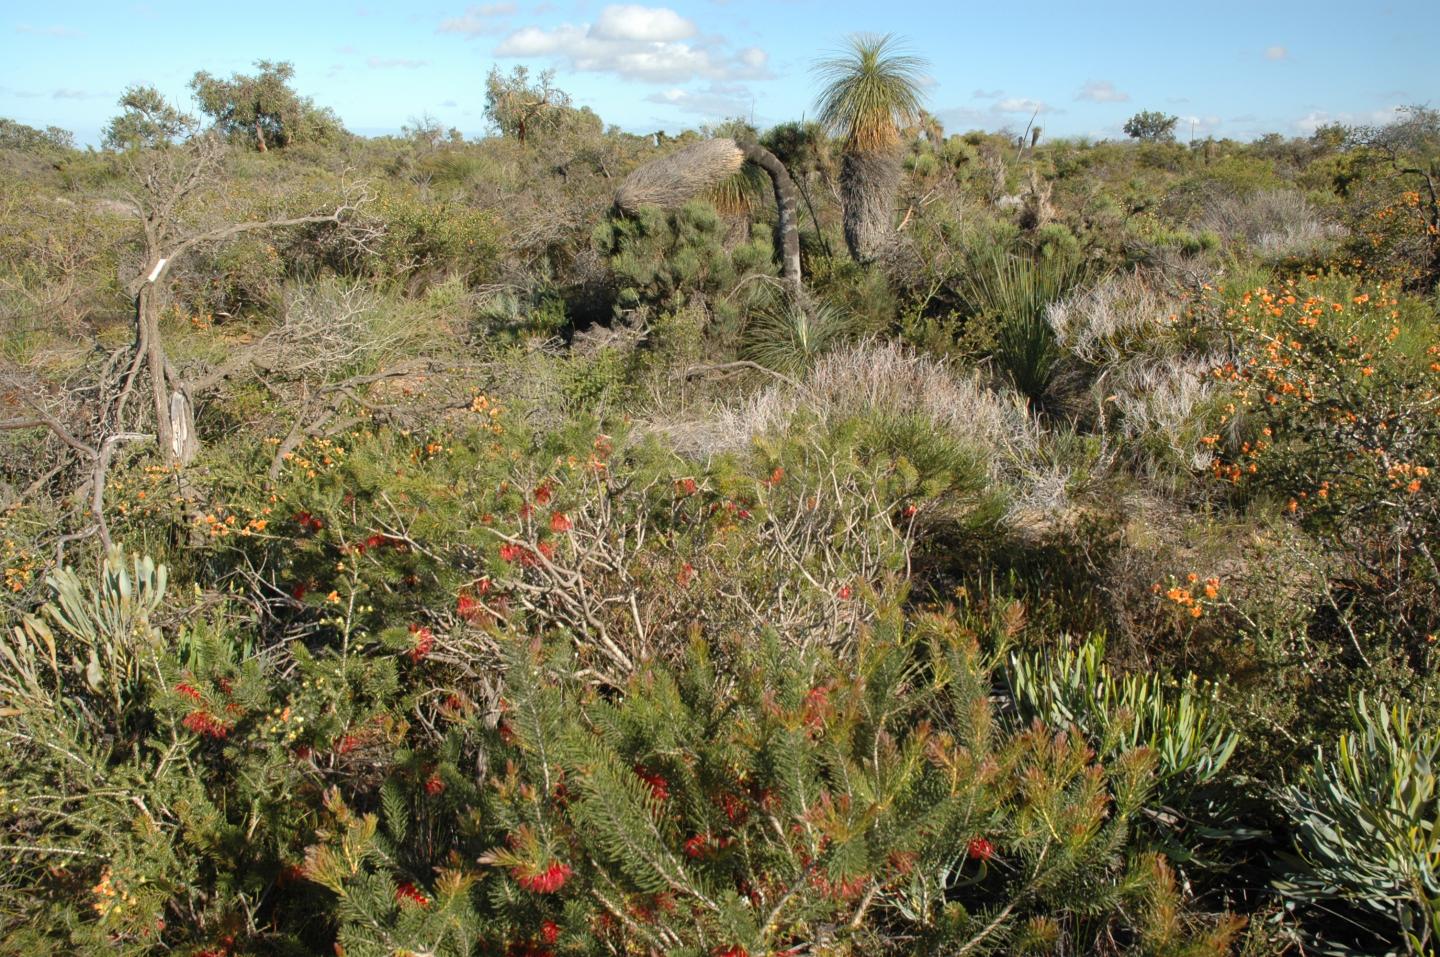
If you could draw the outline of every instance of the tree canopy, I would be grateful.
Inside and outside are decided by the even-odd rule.
[[[134,85],[128,88],[119,101],[123,112],[112,119],[103,131],[103,143],[106,148],[118,150],[156,148],[170,144],[194,128],[195,118],[171,105],[154,87]]]
[[[1125,123],[1123,130],[1129,136],[1138,140],[1150,142],[1167,142],[1174,140],[1174,129],[1179,120],[1177,116],[1164,114],[1158,111],[1147,111],[1136,113]]]
[[[345,131],[339,119],[330,109],[317,107],[309,97],[300,96],[288,85],[295,72],[292,63],[260,60],[255,63],[258,72],[253,75],[234,74],[226,81],[203,71],[197,72],[189,84],[205,113],[213,118],[217,126],[228,137],[252,143],[262,152],[273,146],[284,147],[296,141],[326,141]]]

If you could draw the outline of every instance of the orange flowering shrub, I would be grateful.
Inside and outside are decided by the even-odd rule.
[[[1203,440],[1215,453],[1213,476],[1249,495],[1266,494],[1330,548],[1351,601],[1378,599],[1391,611],[1406,610],[1400,625],[1416,633],[1433,630],[1439,610],[1435,557],[1440,535],[1440,336],[1422,306],[1401,297],[1390,284],[1358,285],[1341,278],[1312,276],[1246,292],[1223,308],[1224,327],[1237,344],[1236,358],[1213,373],[1232,390],[1219,431]]]

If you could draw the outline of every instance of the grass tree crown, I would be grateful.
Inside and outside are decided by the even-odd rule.
[[[817,62],[811,70],[825,85],[817,105],[820,121],[844,141],[847,151],[867,151],[885,148],[897,142],[899,130],[917,123],[921,111],[922,89],[928,60],[906,53],[901,40],[892,34],[881,35],[862,33],[849,36],[844,49]]]

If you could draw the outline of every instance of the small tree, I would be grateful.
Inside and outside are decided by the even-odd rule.
[[[486,116],[503,136],[516,136],[521,144],[526,143],[528,134],[555,126],[570,106],[570,96],[553,86],[554,70],[543,71],[531,82],[528,68],[522,65],[514,68],[508,77],[502,74],[497,66],[492,69],[486,80]]]
[[[330,110],[316,107],[310,98],[300,96],[288,85],[294,74],[293,64],[261,60],[256,62],[258,73],[252,76],[235,74],[225,81],[202,71],[195,74],[190,85],[204,112],[212,117],[223,134],[230,138],[251,141],[261,153],[271,146],[285,146],[296,140],[326,140],[343,131],[339,118]]]
[[[75,148],[73,134],[69,131],[53,125],[42,131],[8,118],[0,118],[0,149],[7,149],[25,152],[45,152],[57,150],[67,150]]]
[[[122,151],[133,149],[155,149],[170,145],[195,131],[196,119],[169,104],[154,87],[136,85],[127,88],[119,103],[123,112],[111,120],[104,130],[103,143],[106,148]]]
[[[1133,115],[1124,125],[1123,130],[1129,137],[1145,142],[1169,142],[1174,140],[1174,129],[1178,122],[1178,116],[1167,115],[1157,111],[1146,110]]]

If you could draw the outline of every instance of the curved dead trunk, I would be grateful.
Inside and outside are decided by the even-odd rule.
[[[746,162],[751,162],[766,172],[770,179],[778,210],[777,231],[783,281],[791,295],[798,294],[801,288],[801,276],[798,225],[798,190],[783,164],[772,152],[757,144],[741,145],[728,138],[716,138],[690,146],[638,168],[630,174],[616,191],[613,205],[621,213],[632,214],[643,205],[656,205],[669,208],[678,206],[732,174]]]
[[[765,171],[770,178],[778,210],[777,225],[778,248],[781,255],[782,278],[792,295],[798,295],[801,284],[800,251],[798,228],[798,190],[783,164],[772,152],[757,144],[747,144],[742,147],[746,159]]]
[[[852,256],[857,262],[868,263],[877,258],[891,240],[895,196],[901,176],[901,165],[898,155],[892,150],[846,152],[843,157],[840,178],[845,240]]]

